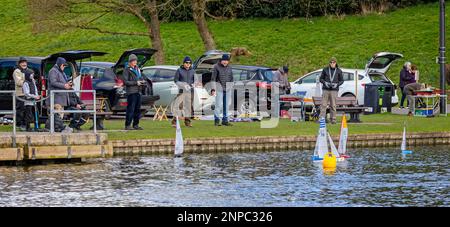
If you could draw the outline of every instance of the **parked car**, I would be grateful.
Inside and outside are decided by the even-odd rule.
[[[235,114],[239,115],[243,113],[255,113],[264,106],[270,108],[270,85],[273,75],[272,68],[259,66],[232,65],[233,70],[235,99],[234,100],[234,106]],[[193,63],[193,67],[196,72],[196,76],[201,81],[202,87],[197,87],[194,99],[194,109],[197,113],[208,108],[214,108],[215,97],[210,96],[210,91],[205,90],[205,85],[211,81],[213,65],[219,62],[223,54],[229,54],[229,53],[216,50],[212,50],[205,53]],[[164,106],[170,106],[178,93],[178,89],[174,82],[174,78],[176,71],[180,66],[152,66],[143,68],[143,72],[146,77],[152,80],[154,87],[154,94],[162,97],[154,104]],[[268,90],[268,96],[263,97],[259,97],[259,89],[264,89]],[[240,89],[245,92],[245,98],[237,100],[237,93]],[[258,94],[251,94],[249,89],[244,89],[254,85]]]
[[[129,55],[134,54],[138,57],[138,66],[141,67],[149,60],[156,51],[156,50],[148,48],[138,49],[128,50],[123,53],[116,63],[108,62],[83,62],[78,65],[81,69],[82,76],[91,76],[92,80],[93,86],[97,93],[97,97],[102,97],[107,98],[108,102],[107,106],[107,110],[114,113],[125,112],[127,104],[126,93],[124,88],[124,84],[120,77],[126,64],[127,64]],[[154,96],[152,90],[153,89],[151,81],[148,79],[148,88],[142,98],[142,112],[144,113],[148,111],[159,98],[158,96]]]
[[[161,98],[155,102],[156,106],[170,107],[172,103],[175,99],[178,94],[179,90],[177,86],[174,81],[175,76],[177,69],[181,66],[160,65],[156,66],[152,66],[143,68],[143,75],[148,79],[152,81],[153,87],[153,93]],[[214,102],[214,97],[210,95],[206,89],[202,86],[195,87],[194,98],[193,106],[196,113],[202,113],[203,110],[211,109]],[[171,114],[171,109],[168,107],[168,113]]]
[[[340,86],[338,97],[350,96],[357,97],[358,102],[360,105],[364,105],[364,89],[366,84],[378,81],[383,81],[392,84],[396,88],[395,84],[385,75],[394,61],[403,57],[401,54],[386,52],[381,52],[374,55],[366,65],[366,69],[356,69],[340,68],[343,72],[344,84]],[[300,93],[305,93],[304,98],[311,98],[315,95],[316,89],[316,85],[319,81],[322,69],[318,69],[303,76],[291,83],[291,94]],[[393,106],[398,105],[398,97],[395,90],[392,99]],[[358,82],[355,81],[356,76],[356,72],[358,72]],[[357,91],[355,88],[357,85]]]
[[[79,89],[80,84],[79,69],[76,61],[82,61],[83,59],[90,58],[93,56],[100,56],[107,53],[87,50],[75,50],[73,51],[69,51],[57,53],[44,57],[25,57],[28,62],[28,67],[34,71],[39,94],[45,98],[47,95],[47,78],[49,70],[53,67],[58,57],[64,57],[67,61],[68,67],[65,68],[65,72],[69,79],[73,81],[75,89]],[[15,89],[13,76],[12,75],[19,59],[19,57],[7,57],[5,58],[0,58],[0,90],[13,90]],[[12,100],[11,95],[4,94],[0,94],[0,109],[7,110],[12,109]],[[47,113],[45,105],[39,103],[38,106],[40,116],[44,117],[45,120]]]

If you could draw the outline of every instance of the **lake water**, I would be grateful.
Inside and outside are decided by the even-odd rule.
[[[416,147],[413,154],[403,158],[399,149],[359,149],[350,151],[351,158],[339,164],[334,172],[324,172],[320,164],[315,164],[310,160],[312,151],[299,151],[235,153],[187,154],[181,158],[175,159],[169,156],[122,157],[91,161],[87,163],[31,166],[25,167],[0,167],[0,206],[450,206],[449,192],[450,184],[449,164],[450,146]]]

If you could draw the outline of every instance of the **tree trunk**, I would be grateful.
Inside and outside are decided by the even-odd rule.
[[[158,16],[158,12],[156,0],[151,0],[149,3],[148,7],[148,11],[150,15],[151,20],[149,25],[147,25],[147,29],[149,30],[149,35],[151,40],[151,44],[152,48],[156,49],[157,51],[155,54],[155,63],[159,65],[165,63],[163,44],[160,31],[160,22]]]
[[[198,31],[204,44],[206,50],[212,50],[216,48],[215,42],[213,37],[208,27],[206,19],[205,19],[206,1],[202,0],[192,0],[192,2],[193,18],[195,23]]]

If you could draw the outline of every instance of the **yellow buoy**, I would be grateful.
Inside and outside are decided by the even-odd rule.
[[[336,168],[336,163],[337,161],[336,156],[335,156],[330,152],[329,152],[324,156],[323,161],[323,166],[324,170],[326,167],[327,169],[332,168]]]

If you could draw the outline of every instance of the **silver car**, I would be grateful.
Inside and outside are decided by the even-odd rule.
[[[158,66],[143,67],[143,75],[145,76],[153,82],[153,95],[159,95],[160,99],[154,103],[157,106],[168,107],[168,113],[171,114],[171,105],[177,96],[179,91],[177,86],[174,81],[174,79],[177,69],[181,66],[163,65],[156,65]],[[199,85],[194,88],[195,89],[194,96],[194,101],[193,105],[195,113],[201,113],[205,110],[211,110],[211,107],[214,103],[214,97],[209,94],[206,89]]]

